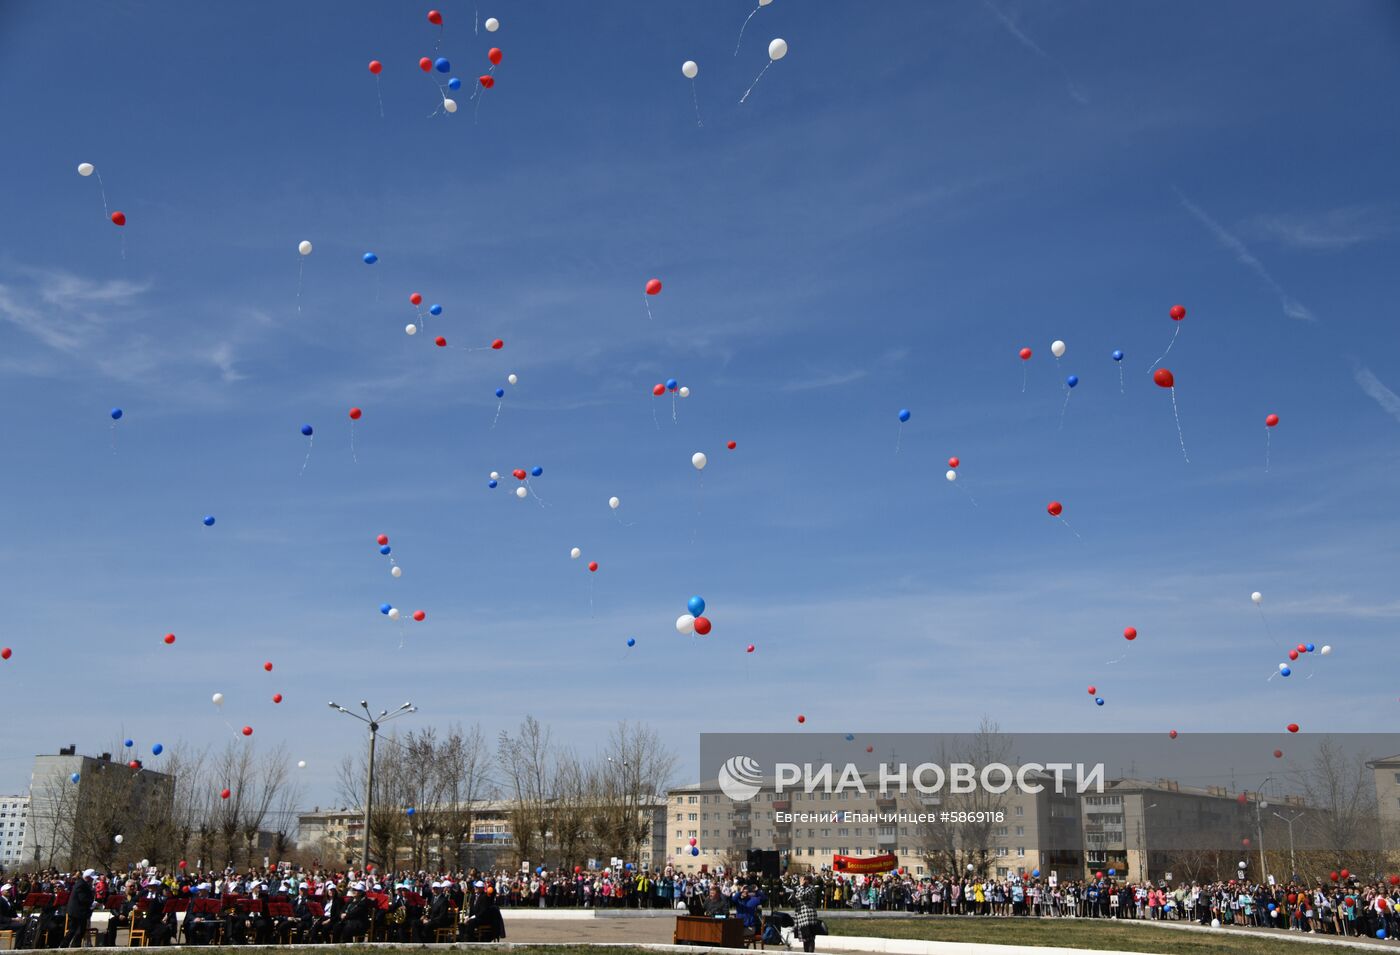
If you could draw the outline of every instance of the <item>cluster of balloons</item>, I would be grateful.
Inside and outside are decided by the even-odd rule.
[[[391,565],[390,573],[392,577],[397,578],[401,577],[402,569],[391,555],[392,549],[389,541],[389,537],[385,534],[381,533],[376,536],[375,541],[380,554],[389,558]]]
[[[543,471],[542,467],[536,466],[527,471],[521,468],[512,469],[511,475],[521,484],[514,490],[517,498],[524,499],[529,495],[530,491],[527,485],[528,477],[538,477],[542,475]],[[493,471],[489,473],[488,488],[497,488],[501,479],[499,472]]]
[[[705,600],[699,596],[692,596],[687,603],[687,612],[678,617],[675,624],[676,630],[684,636],[693,633],[703,636],[707,635],[711,632],[712,624],[709,618],[703,616],[706,606]]]
[[[651,392],[653,396],[659,397],[669,392],[682,398],[687,398],[690,394],[690,389],[686,386],[680,386],[676,378],[670,378],[664,383],[656,383],[653,387]]]

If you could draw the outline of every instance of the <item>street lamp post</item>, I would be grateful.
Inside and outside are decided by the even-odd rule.
[[[378,716],[373,715],[366,701],[361,700],[360,705],[365,713],[364,717],[332,701],[328,705],[338,712],[352,717],[366,724],[369,729],[369,741],[362,860],[361,869],[367,869],[370,861],[370,828],[372,815],[375,749],[377,733],[382,723],[406,714],[416,712],[416,707],[408,701],[392,713],[386,710],[381,711]]]
[[[1259,844],[1260,866],[1261,864],[1260,878],[1263,883],[1267,883],[1267,876],[1265,856],[1265,849],[1262,828],[1262,810],[1268,808],[1268,804],[1263,798],[1263,791],[1266,785],[1272,781],[1272,777],[1266,777],[1260,784],[1258,796],[1256,800],[1256,827]]]
[[[1293,824],[1299,819],[1307,813],[1300,810],[1290,818],[1275,812],[1272,814],[1286,823],[1288,827],[1290,854],[1290,863],[1291,877],[1296,879],[1297,871],[1294,847]]]

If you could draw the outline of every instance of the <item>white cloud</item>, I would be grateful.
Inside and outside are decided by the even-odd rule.
[[[1065,79],[1068,95],[1081,105],[1088,105],[1089,99],[1082,89],[1070,77],[1063,65],[1020,28],[1016,22],[988,0],[983,0],[984,5],[993,13],[1010,35],[1026,48],[1055,66],[1061,73]]]
[[[1312,250],[1339,250],[1383,237],[1393,231],[1391,224],[1376,206],[1351,206],[1309,215],[1286,214],[1256,217],[1245,224],[1248,234],[1294,248]]]
[[[1354,376],[1359,387],[1379,404],[1381,408],[1393,417],[1400,421],[1400,397],[1381,382],[1367,367],[1362,366],[1355,369]]]

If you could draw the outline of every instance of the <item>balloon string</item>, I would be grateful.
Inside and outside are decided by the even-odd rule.
[[[1266,473],[1268,473],[1270,468],[1270,457],[1271,435],[1270,429],[1266,428]]]
[[[1154,362],[1149,368],[1149,372],[1156,368],[1167,356],[1171,350],[1181,329],[1181,325],[1178,321],[1173,335],[1166,350],[1161,357]]]
[[[1189,464],[1189,460],[1184,443],[1184,438],[1181,427],[1175,396],[1175,392],[1174,387],[1170,389],[1173,406],[1174,415],[1176,422],[1180,444],[1185,461]]]
[[[593,575],[590,573],[589,582],[589,595],[590,617],[594,617],[594,592]]]
[[[116,421],[113,420],[110,427],[110,445],[113,456],[117,454],[117,450]]]
[[[696,519],[692,534],[691,544],[695,545],[698,534],[698,527],[701,517],[703,498],[703,472],[701,472],[698,485]]]
[[[672,410],[673,424],[678,423],[677,415],[676,398],[673,392],[672,397]]]
[[[1074,535],[1078,539],[1082,542],[1083,539],[1074,529],[1068,522],[1068,521],[1061,516],[1059,519]]]
[[[900,454],[900,448],[902,440],[902,422],[898,427],[897,432],[896,455]]]
[[[1022,362],[1023,376],[1023,380],[1021,392],[1024,394],[1026,391],[1028,375],[1028,369],[1026,363]]]
[[[752,12],[748,16],[743,23],[736,45],[734,56],[737,57],[745,30],[748,23],[761,7],[757,5]]]
[[[649,305],[649,301],[647,297],[644,296],[644,302],[649,320],[652,320],[653,318]]]
[[[1274,639],[1266,616],[1261,605],[1259,607],[1259,615],[1264,627],[1267,638],[1272,645]]]
[[[620,525],[624,527],[630,527],[635,526],[635,522],[623,521],[617,511],[615,509],[613,512],[615,518]]]
[[[527,478],[525,482],[524,482],[531,495],[536,499],[538,504],[542,507],[547,506],[547,502],[544,502],[537,494]]]
[[[1121,362],[1119,362],[1120,378],[1120,394],[1124,394],[1124,375],[1123,368]]]
[[[349,427],[350,433],[350,449],[352,453],[352,462],[357,465],[358,463],[355,446],[355,426],[353,420],[352,420]]]
[[[651,408],[655,427],[659,432],[659,422],[657,418],[655,406],[654,401]]]
[[[301,298],[302,294],[304,267],[304,261],[305,257],[301,256],[299,260],[299,268],[297,292],[297,310],[299,314],[302,312]]]
[[[692,79],[692,92],[697,124],[697,128],[703,128],[703,125],[698,108],[698,95],[696,89],[696,84],[694,79]]]
[[[95,170],[95,174],[99,183],[99,187],[104,211],[104,218],[110,218],[110,213],[106,195],[105,194],[105,187],[99,170]]]
[[[494,430],[499,419],[503,404],[503,400],[499,401],[495,416],[491,425],[491,429]]]
[[[381,119],[385,117],[382,98],[382,88],[379,76],[376,74],[376,88]]]
[[[954,482],[969,498],[970,501],[974,507],[978,507],[975,497],[972,495],[971,491],[958,482]]]
[[[308,450],[299,476],[303,477],[308,465],[314,443],[314,436],[308,436]]]
[[[1062,406],[1062,409],[1059,421],[1059,430],[1063,431],[1063,427],[1065,415],[1070,398],[1072,394],[1072,390],[1067,388],[1066,393],[1065,400]]]
[[[749,88],[740,99],[739,104],[742,105],[746,100],[768,69],[774,61],[770,57],[769,61],[755,79]]]

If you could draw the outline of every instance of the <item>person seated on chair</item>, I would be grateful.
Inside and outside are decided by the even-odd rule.
[[[431,886],[432,898],[428,909],[420,919],[415,941],[422,943],[434,941],[434,934],[437,929],[450,927],[451,915],[442,882],[433,882]]]
[[[331,943],[335,941],[345,908],[345,901],[340,897],[336,885],[327,883],[324,888],[323,905],[323,915],[314,922],[313,941],[317,943]]]
[[[759,932],[761,927],[761,906],[766,900],[764,893],[756,887],[751,887],[745,883],[740,890],[739,896],[732,901],[737,914],[743,923],[746,938],[751,938]]]
[[[127,928],[131,926],[137,898],[136,885],[135,881],[128,881],[125,886],[122,901],[110,914],[107,927],[100,943],[106,947],[114,947],[118,930],[122,928]]]
[[[341,923],[337,932],[337,942],[349,942],[367,934],[371,912],[368,900],[364,898],[364,883],[356,882],[351,885],[346,894],[347,898]]]
[[[488,940],[485,936],[488,932],[488,926],[484,918],[487,911],[487,899],[484,881],[478,880],[471,884],[472,893],[467,903],[467,918],[462,921],[458,940],[471,942]]]
[[[204,903],[208,901],[212,886],[208,883],[199,883],[194,888],[194,893],[185,914],[183,929],[186,945],[207,945],[214,941],[218,928],[222,921],[217,913],[205,912],[196,912],[196,903]]]
[[[168,897],[167,890],[163,883],[155,879],[149,879],[141,896],[147,903],[147,909],[136,917],[135,927],[145,931],[148,945],[155,946],[167,945],[171,940],[173,933],[164,913],[164,907]]]
[[[316,919],[310,904],[310,883],[302,882],[293,905],[293,917],[291,921],[297,941],[304,943],[312,941]]]
[[[17,935],[21,931],[25,921],[12,900],[13,886],[8,883],[0,886],[0,930],[14,931]],[[12,942],[12,947],[17,947]]]
[[[269,899],[266,893],[267,886],[260,881],[255,881],[249,886],[250,896],[246,923],[253,933],[254,943],[260,945],[268,944],[271,940],[273,925],[268,906]]]

